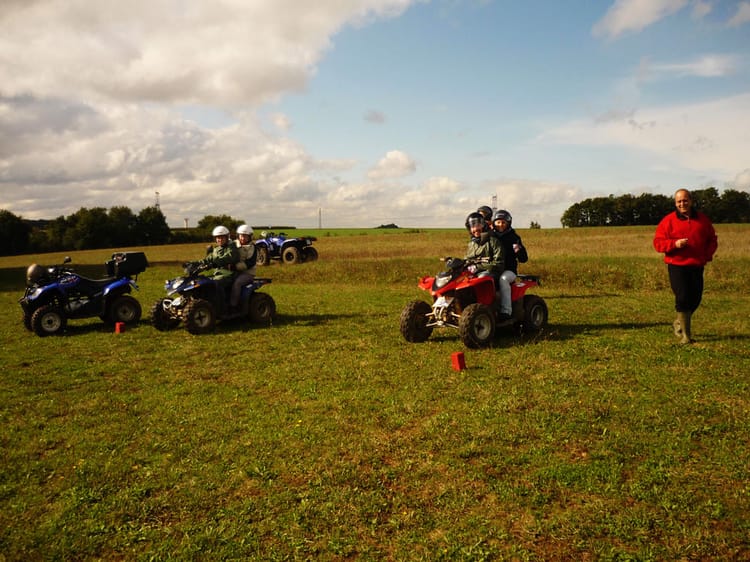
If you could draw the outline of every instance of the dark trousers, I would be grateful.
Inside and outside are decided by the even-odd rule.
[[[675,310],[678,312],[694,312],[698,307],[702,299],[704,284],[703,275],[704,271],[704,267],[679,266],[668,264],[668,270],[671,287],[675,297]]]

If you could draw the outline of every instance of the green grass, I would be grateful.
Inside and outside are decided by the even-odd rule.
[[[269,329],[225,322],[212,336],[192,337],[183,328],[162,334],[148,324],[148,306],[163,294],[163,280],[179,274],[179,262],[199,256],[204,245],[144,248],[153,265],[138,280],[145,321],[119,335],[97,320],[71,321],[67,335],[41,339],[23,330],[17,299],[22,295],[24,267],[33,260],[51,264],[59,255],[0,258],[0,305],[3,309],[0,393],[2,468],[0,475],[0,556],[8,560],[52,559],[669,560],[747,559],[750,555],[749,327],[750,297],[743,288],[750,264],[749,227],[720,225],[720,253],[706,271],[705,301],[694,317],[695,346],[679,347],[671,333],[672,301],[663,264],[650,247],[651,228],[520,231],[532,256],[524,271],[545,276],[540,291],[550,310],[550,329],[537,337],[500,336],[492,349],[465,350],[454,332],[436,332],[427,344],[406,344],[398,332],[398,316],[406,301],[421,297],[416,278],[439,270],[438,256],[461,255],[466,242],[463,231],[366,232],[319,237],[320,262],[292,267],[274,265],[261,271],[275,280],[267,289],[277,302],[278,318]],[[74,263],[100,270],[110,251],[73,253]],[[457,373],[451,367],[451,353],[464,350],[468,369]]]

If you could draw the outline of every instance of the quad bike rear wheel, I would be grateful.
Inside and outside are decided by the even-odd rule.
[[[32,329],[38,336],[42,337],[59,334],[65,329],[67,322],[67,318],[64,314],[61,308],[52,304],[39,307],[31,316],[31,325]]]
[[[197,335],[208,333],[214,330],[216,319],[216,312],[213,305],[209,301],[202,299],[196,299],[189,303],[185,308],[185,322],[187,330],[192,334]]]
[[[261,324],[265,325],[270,324],[275,314],[276,309],[275,302],[271,296],[265,293],[255,293],[249,298],[248,309],[248,314],[249,318],[252,323]]]
[[[165,299],[160,299],[152,305],[151,312],[152,324],[158,331],[166,331],[175,328],[179,323],[179,319],[171,316],[164,308],[163,304]]]
[[[262,266],[266,266],[270,265],[269,253],[267,248],[262,246],[257,248],[257,252],[256,261],[257,265]]]
[[[291,265],[296,264],[300,262],[300,253],[298,248],[294,246],[289,246],[283,250],[281,257],[282,257],[282,263]]]
[[[485,305],[477,303],[473,303],[465,308],[459,320],[459,332],[464,345],[469,348],[480,348],[489,346],[492,342],[495,334],[495,316],[491,309]]]
[[[524,313],[523,330],[526,332],[537,332],[543,329],[548,324],[548,309],[544,300],[540,297],[536,295],[524,295]]]
[[[420,343],[426,341],[431,335],[433,330],[433,326],[427,326],[428,318],[432,311],[431,307],[427,302],[420,300],[411,301],[403,310],[400,319],[400,330],[406,341],[413,343]]]
[[[142,309],[140,304],[136,299],[129,295],[121,295],[112,301],[109,310],[109,315],[108,320],[113,323],[122,322],[132,325],[137,324],[141,317],[142,313]]]
[[[305,248],[304,247],[303,252],[304,259],[307,263],[307,261],[317,261],[319,256],[318,257],[318,252],[313,246],[309,246]]]

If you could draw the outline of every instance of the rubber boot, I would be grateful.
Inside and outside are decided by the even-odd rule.
[[[680,320],[679,313],[677,317],[673,322],[673,327],[674,333],[676,337],[681,338],[682,336],[682,326]]]
[[[691,336],[691,318],[692,312],[679,312],[678,316],[681,327],[681,335],[680,344],[688,344],[693,343]]]

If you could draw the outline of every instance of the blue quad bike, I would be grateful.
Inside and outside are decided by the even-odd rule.
[[[289,238],[284,232],[278,233],[262,231],[261,238],[254,242],[257,250],[257,264],[260,266],[267,266],[271,264],[272,260],[276,260],[283,264],[289,265],[315,261],[318,259],[318,254],[317,249],[312,245],[318,238],[310,236]]]
[[[176,328],[183,321],[189,333],[197,335],[212,332],[218,320],[247,319],[253,323],[267,325],[271,323],[276,311],[275,302],[271,296],[257,290],[272,281],[268,278],[256,278],[242,288],[240,303],[237,309],[231,309],[229,305],[229,290],[231,286],[225,288],[211,277],[199,273],[208,269],[193,262],[183,264],[185,275],[165,282],[166,297],[159,299],[151,308],[152,325],[158,330],[165,331]]]
[[[23,311],[23,323],[26,328],[41,337],[59,334],[65,330],[69,319],[79,319],[99,316],[104,322],[115,324],[121,322],[132,325],[137,324],[142,314],[141,305],[130,293],[133,288],[138,289],[134,279],[149,266],[144,252],[122,252],[113,254],[111,259],[105,262],[107,278],[91,279],[77,273],[66,265],[71,262],[71,257],[65,257],[62,265],[46,266],[32,264],[27,268],[25,294],[19,301]]]

